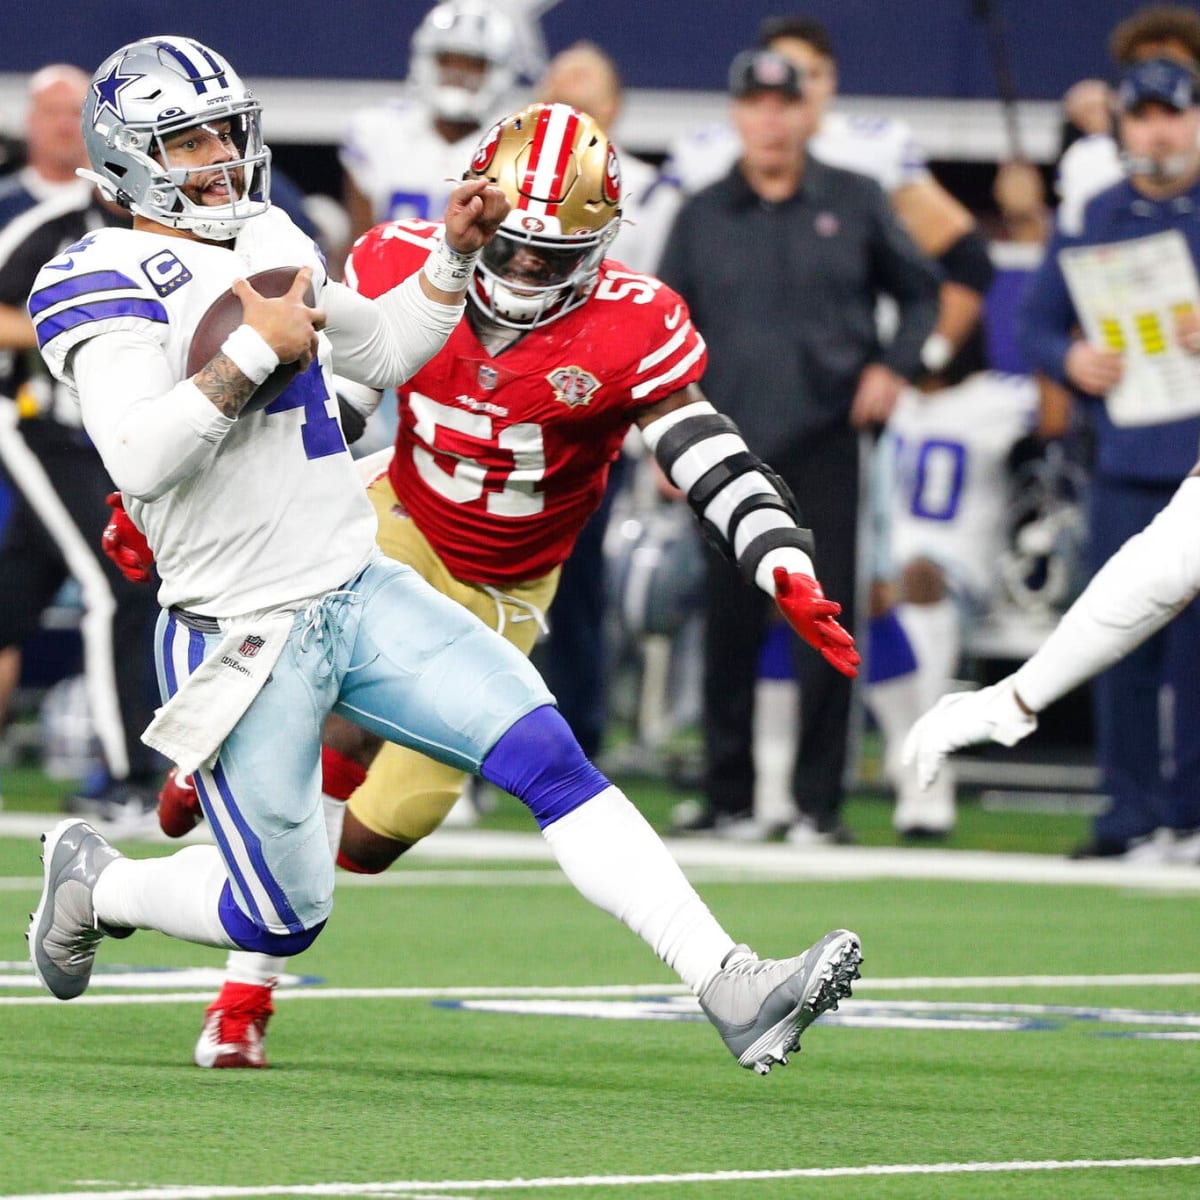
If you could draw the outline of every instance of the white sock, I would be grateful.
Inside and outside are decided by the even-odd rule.
[[[917,670],[867,686],[863,693],[865,702],[880,729],[884,745],[884,773],[893,786],[898,786],[901,771],[900,756],[906,736],[924,710],[921,701],[922,694]]]
[[[944,693],[957,668],[960,655],[960,638],[959,615],[955,602],[947,598],[932,604],[903,603],[898,606],[897,615],[908,637],[916,658],[921,712],[927,711]]]
[[[755,777],[753,808],[755,819],[765,824],[790,824],[798,817],[792,795],[792,782],[798,742],[800,703],[799,686],[795,680],[779,679],[759,679],[755,686],[753,726],[753,758]]]
[[[346,811],[346,801],[323,793],[322,800],[324,817],[331,855],[335,862],[337,858],[340,846],[340,839]]]
[[[249,985],[274,987],[289,961],[288,957],[274,957],[260,953],[240,950],[232,950],[227,958],[226,969],[226,981]]]
[[[176,938],[199,944],[233,948],[235,944],[224,929],[218,914],[218,902],[228,876],[215,845],[189,846],[167,857],[137,860],[122,858],[111,863],[100,875],[92,895],[97,918],[114,926],[155,930]]]
[[[584,898],[621,921],[652,947],[655,952],[697,995],[716,972],[734,944],[693,889],[657,834],[620,790],[612,785],[542,831],[565,874]]]

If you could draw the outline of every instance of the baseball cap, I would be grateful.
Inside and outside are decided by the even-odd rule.
[[[1118,105],[1122,111],[1128,111],[1147,101],[1156,101],[1182,112],[1198,102],[1197,75],[1184,65],[1173,60],[1158,58],[1140,62],[1130,68],[1122,75],[1117,88]]]
[[[801,96],[801,76],[795,65],[778,53],[764,49],[753,49],[740,52],[733,60],[729,74],[729,93],[736,99],[759,91],[777,91],[795,99]]]

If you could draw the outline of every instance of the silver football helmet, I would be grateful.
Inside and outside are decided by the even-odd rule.
[[[513,20],[488,0],[444,0],[428,12],[415,32],[411,41],[409,83],[443,120],[479,125],[491,115],[516,78],[512,65],[516,51],[517,33]],[[444,54],[460,54],[481,60],[486,66],[478,88],[442,81],[438,60]]]
[[[83,136],[93,170],[77,172],[97,185],[105,195],[157,223],[191,231],[204,239],[227,240],[234,238],[246,220],[267,210],[270,203],[270,152],[261,137],[261,106],[225,59],[198,42],[177,35],[145,38],[116,50],[95,72],[82,112]],[[212,132],[227,121],[237,157],[204,167],[170,167],[164,138],[194,127]],[[192,176],[212,176],[215,171],[223,174],[230,202],[211,206],[194,204],[182,190]]]

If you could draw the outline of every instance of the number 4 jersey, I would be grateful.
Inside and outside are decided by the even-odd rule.
[[[493,357],[464,319],[445,345],[399,392],[400,422],[390,476],[396,495],[450,569],[460,580],[503,583],[541,577],[563,561],[603,494],[609,469],[636,414],[701,378],[707,351],[682,299],[658,279],[629,272],[615,261],[605,260],[589,301],[562,317],[530,331]],[[356,243],[347,266],[347,282],[374,298],[422,267],[440,227],[426,222],[404,221],[376,227]]]
[[[375,518],[361,488],[337,420],[330,375],[331,342],[321,334],[319,359],[264,410],[241,415],[202,465],[155,498],[126,496],[126,507],[155,550],[162,583],[158,599],[164,607],[176,604],[213,616],[228,616],[308,597],[342,583],[360,569],[374,548]],[[73,387],[72,354],[94,339],[96,352],[112,346],[112,377],[120,382],[131,405],[141,402],[151,384],[123,355],[145,353],[166,380],[182,381],[194,329],[212,302],[238,278],[278,266],[311,266],[319,305],[325,288],[325,271],[316,249],[281,210],[273,209],[247,222],[235,242],[220,246],[151,232],[104,229],[71,246],[41,269],[28,302],[42,355],[54,376]],[[137,418],[116,412],[105,415],[110,423]]]

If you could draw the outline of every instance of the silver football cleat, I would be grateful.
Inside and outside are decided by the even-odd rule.
[[[862,956],[859,936],[846,930],[833,930],[798,957],[781,960],[760,960],[746,945],[736,945],[722,964],[722,968],[700,993],[700,1005],[742,1067],[766,1074],[774,1063],[786,1064],[788,1054],[799,1049],[801,1035],[821,1014],[837,1008],[840,1000],[851,995],[851,984],[858,977]]]
[[[40,982],[55,996],[63,1001],[80,996],[88,987],[98,943],[108,933],[125,937],[131,930],[106,930],[96,921],[92,893],[101,872],[121,855],[84,820],[71,819],[63,821],[42,837],[44,884],[38,907],[32,915],[27,937],[34,971]]]

